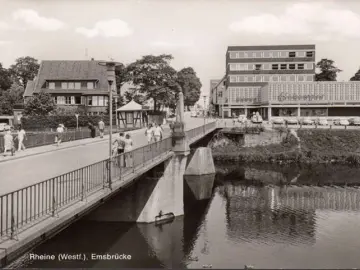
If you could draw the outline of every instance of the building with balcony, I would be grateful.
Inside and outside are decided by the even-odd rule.
[[[108,105],[109,97],[109,88],[107,78],[107,71],[105,66],[100,66],[99,61],[93,60],[71,61],[42,61],[37,75],[34,80],[28,82],[24,94],[25,103],[31,97],[43,91],[52,95],[57,106],[60,107],[79,107],[84,108],[87,113],[92,115],[96,115],[105,113]],[[112,85],[113,96],[117,98],[116,89],[116,81]]]

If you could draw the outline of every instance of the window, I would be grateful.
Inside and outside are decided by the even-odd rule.
[[[281,70],[286,70],[287,68],[287,64],[281,64]]]
[[[132,124],[133,122],[133,112],[126,112],[126,123],[128,124]]]
[[[281,51],[280,53],[280,57],[284,58],[287,57],[288,57],[288,53],[285,51]]]
[[[271,68],[270,64],[264,64],[263,67],[264,70],[270,70]]]
[[[267,51],[265,51],[264,54],[264,58],[271,58],[272,57],[271,52]]]
[[[65,104],[69,105],[70,103],[71,105],[71,96],[66,96],[65,99]]]
[[[297,78],[299,82],[303,82],[304,80],[304,75],[298,75]]]
[[[62,82],[61,85],[62,90],[63,89],[67,89],[68,84],[66,82]]]
[[[104,97],[103,96],[99,96],[98,99],[98,105],[100,106],[104,106]]]
[[[305,57],[305,52],[303,51],[298,51],[297,53],[297,57]]]
[[[280,81],[285,82],[286,82],[287,78],[287,76],[285,75],[281,75],[280,77]]]
[[[272,70],[278,70],[278,64],[272,64]]]
[[[75,97],[73,96],[71,96],[71,104],[75,104]]]
[[[238,81],[240,82],[244,82],[245,80],[245,76],[238,76]]]
[[[236,82],[236,77],[234,76],[230,76],[230,82],[232,83]]]
[[[98,106],[99,105],[98,102],[98,96],[92,96],[93,104],[93,106]]]
[[[296,76],[294,75],[290,75],[289,81],[290,79],[291,82],[295,82],[296,80]]]
[[[276,75],[275,75],[271,77],[271,81],[276,82],[280,81],[279,80],[279,77]]]
[[[94,89],[94,83],[92,82],[87,82],[87,89]]]
[[[57,96],[54,96],[53,99],[54,103],[57,104]]]
[[[305,65],[305,69],[309,70],[312,69],[313,69],[313,64],[311,63],[306,63]]]
[[[81,96],[77,96],[73,97],[75,98],[75,104],[82,104],[81,100]]]
[[[295,64],[289,64],[289,68],[290,70],[294,70],[295,68]]]
[[[109,97],[107,96],[105,96],[105,102],[104,106],[108,106]]]
[[[244,52],[238,52],[238,56],[240,56],[237,58],[244,58],[244,54],[245,56]]]
[[[239,66],[240,70],[247,70],[248,68],[247,64],[240,64]]]
[[[304,68],[304,64],[298,64],[298,68],[299,70],[303,70]]]
[[[69,82],[68,85],[68,89],[75,89],[74,84],[73,82]]]
[[[262,56],[262,52],[254,52],[253,55],[255,58],[261,58]]]
[[[273,53],[272,51],[273,57],[274,58],[278,58],[279,56],[279,52],[275,51]]]
[[[255,64],[255,70],[261,70],[261,66],[263,65],[259,64]]]
[[[306,51],[306,57],[313,57],[313,52],[312,51],[308,51],[307,53]]]
[[[236,64],[230,64],[230,70],[232,71],[236,70]]]
[[[270,76],[268,75],[264,75],[263,78],[263,82],[268,82],[270,78]]]
[[[255,65],[253,64],[248,64],[248,70],[254,70],[255,69]]]
[[[289,52],[289,57],[296,57],[296,52]]]
[[[49,85],[49,89],[55,89],[55,83],[54,82],[50,82]]]
[[[314,76],[312,75],[307,75],[306,77],[306,81],[309,81],[310,82],[314,80]]]
[[[255,81],[257,82],[261,82],[262,80],[261,76],[257,75],[255,77]]]
[[[254,76],[247,76],[247,81],[249,82],[253,82],[254,80]]]
[[[272,108],[272,116],[279,116],[283,117],[288,116],[297,116],[297,108]]]
[[[230,57],[231,59],[235,59],[236,55],[236,53],[234,52],[229,52]]]
[[[80,82],[76,82],[74,86],[75,86],[74,89],[81,89],[81,83]]]
[[[93,97],[89,96],[87,98],[88,104],[87,102],[88,106],[92,106],[93,102],[92,104],[92,98]]]

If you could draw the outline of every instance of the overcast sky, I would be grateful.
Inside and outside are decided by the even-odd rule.
[[[110,57],[124,63],[129,63],[147,54],[171,53],[174,57],[173,65],[177,70],[187,66],[193,67],[202,81],[204,92],[209,93],[209,80],[221,78],[225,71],[225,55],[227,46],[232,45],[310,44],[316,44],[317,60],[324,58],[332,58],[343,71],[339,80],[348,80],[356,72],[360,65],[360,1],[333,1],[251,0],[127,0],[0,0],[0,60],[6,68],[18,57],[29,55],[40,60],[77,60],[94,58],[106,60]]]

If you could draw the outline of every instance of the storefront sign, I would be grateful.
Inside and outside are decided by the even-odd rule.
[[[297,95],[295,94],[291,95],[283,92],[279,94],[278,99],[280,101],[312,101],[317,100],[315,101],[325,100],[325,95]]]

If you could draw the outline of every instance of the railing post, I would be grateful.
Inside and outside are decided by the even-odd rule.
[[[14,205],[14,193],[15,192],[11,193],[11,232],[10,239],[14,239],[15,229],[15,225],[14,208],[15,208]]]
[[[52,194],[53,192],[52,201],[52,217],[55,217],[56,205],[55,190],[55,179],[52,179]]]
[[[84,201],[85,195],[85,191],[84,178],[82,174],[81,181],[81,201]],[[80,171],[83,172],[83,169]]]

